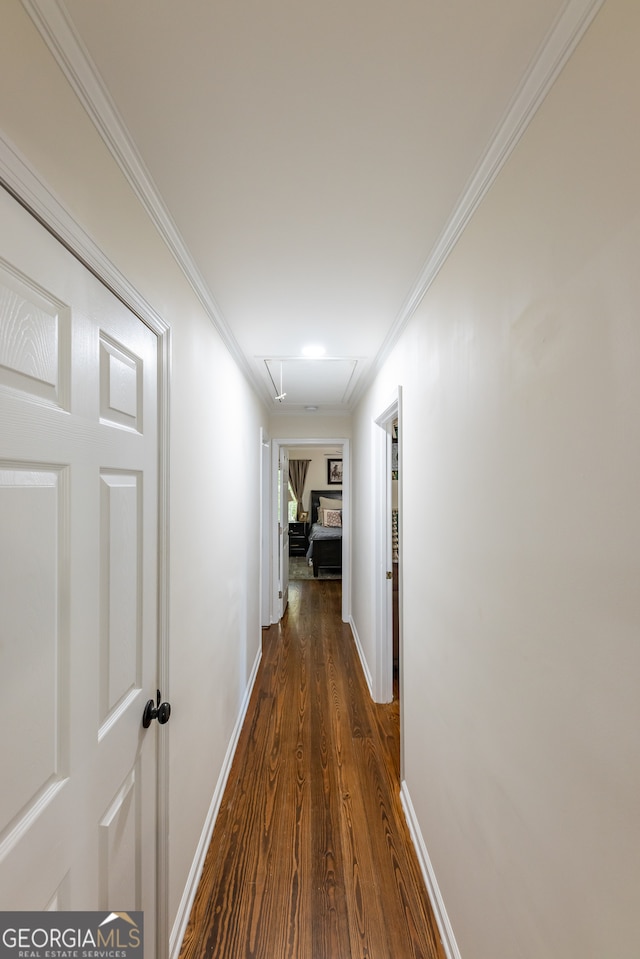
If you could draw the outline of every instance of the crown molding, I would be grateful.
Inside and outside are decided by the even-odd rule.
[[[400,335],[437,276],[475,212],[526,130],[562,70],[606,0],[569,0],[558,16],[511,100],[493,136],[455,206],[451,216],[401,307],[368,373],[358,385],[351,400],[357,401],[371,384],[391,352]]]
[[[130,185],[179,265],[225,345],[260,399],[264,402],[264,389],[244,355],[182,237],[161,196],[93,62],[88,50],[72,24],[61,0],[21,0],[22,4]]]

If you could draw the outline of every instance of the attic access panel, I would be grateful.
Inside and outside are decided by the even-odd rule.
[[[282,401],[282,406],[304,406],[308,405],[329,406],[338,406],[346,403],[355,385],[356,379],[356,372],[360,372],[361,361],[354,358],[291,359],[269,358],[264,360],[270,393],[273,398],[281,392],[281,381],[283,392],[287,394]]]

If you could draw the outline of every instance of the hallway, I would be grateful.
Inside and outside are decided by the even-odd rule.
[[[397,702],[384,707],[370,701],[349,627],[340,621],[341,584],[336,581],[302,581],[290,583],[289,607],[282,623],[263,632],[263,657],[179,959],[244,959],[249,956],[267,959],[349,959],[363,956],[372,959],[443,959],[444,954],[399,801],[399,747]]]

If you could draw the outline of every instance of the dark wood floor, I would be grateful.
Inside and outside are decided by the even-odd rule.
[[[288,610],[281,624],[263,632],[263,659],[231,771],[179,959],[351,959],[356,956],[371,959],[444,959],[444,954],[399,801],[399,745],[397,704],[378,706],[370,700],[349,628],[340,622],[340,581],[292,582]]]

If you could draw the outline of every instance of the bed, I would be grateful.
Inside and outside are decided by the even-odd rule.
[[[311,525],[309,535],[309,546],[306,557],[312,561],[314,577],[318,577],[319,568],[329,568],[342,571],[342,490],[312,490],[310,494],[310,511]],[[321,498],[323,501],[331,500],[335,501],[335,509],[330,507],[327,514],[327,510],[321,511]],[[319,516],[324,511],[324,516]],[[320,522],[324,518],[326,522]]]

